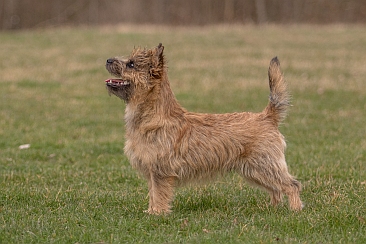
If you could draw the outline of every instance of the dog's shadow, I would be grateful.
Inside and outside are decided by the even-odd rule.
[[[249,194],[249,198],[247,193],[235,194],[235,192],[231,190],[223,189],[219,189],[219,187],[213,186],[208,186],[206,187],[197,187],[184,190],[178,192],[173,203],[173,212],[190,212],[188,213],[197,212],[202,212],[215,211],[219,210],[224,212],[229,211],[236,209],[242,208],[248,205],[263,205],[263,208],[267,206],[266,202],[265,195],[260,192],[254,189],[257,192],[254,194]],[[253,190],[248,188],[249,191]]]

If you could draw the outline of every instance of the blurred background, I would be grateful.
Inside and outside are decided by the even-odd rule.
[[[0,30],[35,28],[68,25],[108,25],[124,23],[143,24],[186,25],[205,25],[226,23],[250,23],[261,24],[266,23],[287,24],[300,23],[319,24],[342,23],[366,23],[366,1],[362,0],[223,0],[136,0],[52,0],[0,0]]]

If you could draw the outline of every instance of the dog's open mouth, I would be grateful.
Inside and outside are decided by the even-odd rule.
[[[130,85],[130,82],[126,80],[115,78],[113,79],[109,79],[105,80],[107,86],[112,87],[116,87],[114,88],[120,87],[127,86],[125,85]]]
[[[133,86],[131,86],[131,82],[128,80],[127,80],[120,78],[113,78],[105,80],[107,90],[108,90],[109,95],[113,94],[122,99],[126,102],[128,102],[132,93],[133,89]]]

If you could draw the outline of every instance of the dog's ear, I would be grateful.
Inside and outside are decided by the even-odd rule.
[[[163,56],[164,47],[161,42],[160,44],[159,42],[159,44],[156,48],[156,56],[158,60],[158,65],[159,67],[163,67],[164,65],[164,54]]]
[[[156,79],[160,79],[164,71],[165,59],[163,54],[164,48],[164,47],[160,42],[159,44],[156,48],[152,49],[153,60],[152,61],[152,65],[150,68],[150,75]]]

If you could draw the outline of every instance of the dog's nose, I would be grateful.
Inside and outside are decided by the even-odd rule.
[[[113,58],[109,58],[108,60],[107,58],[106,64],[111,64],[115,61],[114,60]]]

